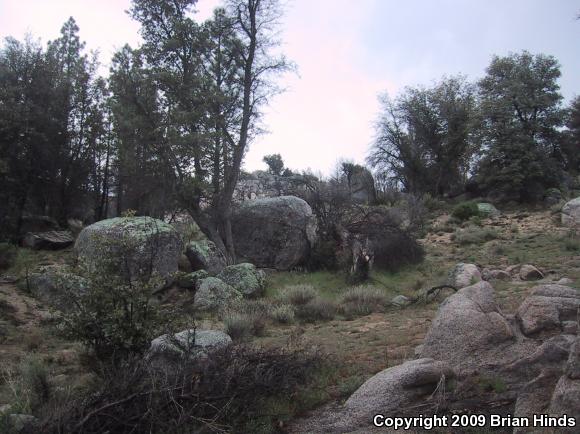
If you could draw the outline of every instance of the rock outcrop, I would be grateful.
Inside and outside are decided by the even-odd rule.
[[[532,335],[542,332],[561,332],[565,321],[575,321],[577,318],[577,313],[580,306],[580,292],[572,288],[555,284],[536,286],[516,311],[516,316],[525,335]]]
[[[500,345],[514,340],[514,334],[509,323],[500,311],[495,301],[493,287],[485,281],[466,287],[449,297],[442,303],[429,331],[426,336],[420,353],[421,357],[426,357],[448,362],[454,367],[473,366],[479,363],[484,364],[486,360],[476,360],[482,355],[497,350]]]
[[[250,262],[261,268],[274,268],[280,270],[289,270],[305,261],[315,240],[316,228],[316,220],[309,205],[302,199],[292,196],[283,196],[243,202],[234,212],[232,219],[232,231],[237,254],[243,261]]]
[[[33,295],[40,300],[48,304],[61,310],[65,311],[71,307],[74,299],[88,289],[88,283],[86,279],[73,273],[67,266],[59,265],[44,266],[29,275],[25,284]]]
[[[119,217],[97,222],[83,229],[76,240],[75,247],[80,265],[90,271],[101,270],[105,272],[112,273],[123,279],[128,279],[132,281],[145,280],[151,275],[157,275],[162,279],[161,287],[171,284],[173,280],[173,275],[178,269],[178,263],[182,250],[182,242],[180,237],[173,227],[159,220],[148,217]]]
[[[561,211],[561,221],[563,225],[568,227],[575,228],[580,228],[580,196],[566,203],[563,207]]]

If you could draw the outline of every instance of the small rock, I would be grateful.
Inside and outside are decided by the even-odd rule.
[[[489,203],[478,203],[477,206],[480,214],[487,217],[497,217],[501,215],[501,213],[493,204]]]
[[[562,330],[564,334],[576,335],[578,331],[578,322],[576,321],[563,321],[562,324]]]
[[[201,281],[209,276],[208,272],[204,270],[199,270],[194,272],[186,273],[181,272],[177,274],[175,279],[177,284],[180,288],[192,290],[198,287]]]
[[[391,299],[391,304],[398,307],[403,307],[407,306],[411,304],[411,300],[407,297],[403,295],[398,295]]]
[[[157,366],[166,367],[180,360],[186,355],[191,358],[203,357],[213,350],[225,347],[231,344],[232,340],[229,335],[221,331],[215,330],[202,330],[190,329],[177,333],[172,336],[165,334],[153,340],[147,354],[147,359],[151,361]]]
[[[35,232],[37,233],[30,232],[26,234],[22,241],[22,246],[34,249],[35,250],[56,250],[63,249],[70,246],[74,243],[74,238],[71,232],[67,231],[51,231],[47,232]]]
[[[529,264],[526,264],[521,266],[519,273],[520,278],[525,281],[530,281],[543,279],[544,277],[543,273],[534,266]]]
[[[568,278],[562,278],[555,283],[557,284],[567,286],[571,285],[575,282],[572,279]]]

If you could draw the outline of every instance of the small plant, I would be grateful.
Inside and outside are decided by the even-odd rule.
[[[224,325],[226,333],[228,333],[233,340],[242,340],[250,336],[259,336],[263,335],[265,328],[267,319],[270,315],[268,306],[263,302],[252,300],[243,300],[230,305],[221,311],[220,316]]]
[[[498,233],[494,229],[488,228],[481,228],[474,226],[469,226],[464,229],[459,229],[451,236],[451,240],[456,242],[461,245],[476,244],[481,244],[498,238]]]
[[[480,214],[477,204],[473,202],[462,202],[454,207],[452,212],[452,216],[456,218],[460,221],[466,221],[472,217],[479,216]]]
[[[342,297],[340,305],[344,314],[348,316],[363,316],[375,312],[383,312],[387,302],[387,298],[383,291],[375,287],[363,286],[358,286],[348,290]]]
[[[573,232],[563,239],[563,244],[564,248],[566,251],[575,252],[579,252],[580,250],[580,237],[574,233]]]
[[[519,233],[519,226],[515,223],[511,225],[510,229],[511,233],[515,234]]]
[[[335,303],[318,297],[316,297],[305,304],[298,307],[295,314],[301,319],[307,322],[314,322],[320,320],[328,321],[333,319],[337,310]]]
[[[294,322],[295,318],[295,311],[293,306],[289,304],[283,304],[276,306],[272,309],[271,313],[271,317],[277,322],[283,324],[290,324]]]
[[[295,306],[299,306],[304,305],[317,296],[316,290],[310,285],[295,285],[286,287],[278,294],[277,300],[282,303],[290,304]]]

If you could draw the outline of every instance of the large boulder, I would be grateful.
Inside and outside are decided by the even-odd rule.
[[[70,246],[74,243],[74,238],[71,232],[67,231],[50,231],[48,232],[30,232],[26,234],[22,240],[22,246],[38,250],[56,250],[63,249]]]
[[[231,303],[241,299],[242,297],[241,293],[233,287],[216,277],[208,277],[200,281],[199,285],[195,293],[194,303],[194,307],[200,310],[210,310],[217,309]]]
[[[184,357],[195,358],[204,356],[217,349],[229,346],[233,342],[228,334],[218,330],[206,330],[188,329],[173,335],[165,334],[153,340],[146,357],[157,366],[168,366],[183,359]]]
[[[206,240],[202,240],[198,241],[192,241],[186,245],[185,255],[186,255],[191,265],[193,271],[204,270],[213,275],[218,274],[226,265],[226,259],[224,253],[218,249],[212,241]]]
[[[524,301],[517,310],[516,315],[523,333],[526,335],[531,335],[542,332],[560,332],[563,328],[565,322],[576,320],[578,308],[580,307],[580,291],[573,288],[555,284],[541,285],[533,288],[530,294]]]
[[[261,295],[265,287],[265,274],[262,270],[258,270],[253,264],[245,263],[229,266],[223,269],[221,273],[219,273],[217,277],[228,284],[247,297],[255,297]]]
[[[147,280],[152,274],[157,275],[162,279],[161,286],[172,284],[174,274],[178,269],[178,263],[182,250],[182,242],[180,236],[172,226],[161,221],[150,217],[118,217],[97,222],[83,229],[76,240],[75,247],[80,265],[90,272],[101,271],[114,274],[123,279],[128,279],[132,281]]]
[[[483,281],[474,285],[466,287],[449,297],[442,303],[421,348],[420,356],[448,362],[453,366],[476,365],[481,364],[485,361],[479,359],[497,349],[500,344],[512,341],[514,337],[510,324],[501,313],[495,301],[493,287],[487,282]]]
[[[481,273],[479,269],[476,265],[472,264],[464,263],[458,263],[450,272],[448,278],[448,283],[453,286],[459,289],[469,286],[481,281],[482,277]]]
[[[309,205],[302,199],[292,196],[279,196],[281,197],[266,198],[243,202],[234,212],[232,220],[233,237],[237,255],[242,259],[263,268],[275,268],[279,270],[288,270],[304,262],[308,256],[311,245],[315,242],[316,220]]]
[[[454,378],[455,374],[451,367],[445,363],[426,358],[406,362],[400,365],[383,370],[369,379],[356,391],[348,399],[339,413],[332,418],[326,432],[351,432],[359,428],[368,426],[373,420],[373,415],[397,416],[410,415],[407,409],[411,408],[419,402],[434,396],[437,389],[444,390],[441,385]]]
[[[520,266],[519,276],[521,280],[527,281],[540,280],[544,278],[543,273],[539,269],[532,265],[528,264],[525,264]]]
[[[566,203],[563,207],[561,213],[561,221],[563,225],[568,227],[575,228],[580,228],[580,196]]]
[[[27,276],[26,284],[31,293],[40,300],[48,304],[61,310],[66,310],[71,307],[75,297],[81,294],[88,289],[88,283],[86,279],[73,273],[67,266],[61,265],[48,265],[43,267]]]

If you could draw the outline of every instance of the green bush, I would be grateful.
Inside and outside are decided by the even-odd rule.
[[[471,217],[480,216],[480,213],[477,204],[473,202],[462,202],[455,206],[452,211],[452,216],[461,221],[465,221],[471,218]]]
[[[12,244],[4,242],[0,242],[0,270],[5,270],[13,266],[16,260],[18,251],[17,247]]]
[[[363,316],[375,312],[383,312],[387,302],[387,298],[383,291],[375,287],[363,286],[358,286],[348,290],[341,298],[340,307],[342,312],[347,316]]]
[[[149,348],[151,340],[168,324],[163,324],[159,311],[159,307],[151,302],[154,293],[161,285],[162,279],[150,270],[145,270],[139,279],[132,278],[126,273],[118,273],[118,261],[114,258],[103,258],[100,268],[80,270],[87,283],[87,287],[81,290],[69,291],[72,300],[70,309],[63,314],[59,327],[67,338],[81,342],[92,352],[98,361],[115,364],[119,361],[134,355],[141,355]],[[105,240],[115,245],[113,250],[120,252],[121,257],[129,258],[129,252],[134,251],[134,246],[129,246],[127,240]]]

